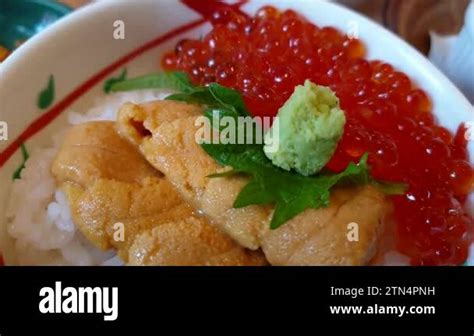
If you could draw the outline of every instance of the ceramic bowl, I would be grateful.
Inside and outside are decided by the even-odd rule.
[[[103,84],[108,78],[119,75],[123,68],[127,68],[130,77],[158,70],[160,57],[164,52],[173,48],[177,41],[183,38],[197,38],[209,30],[210,26],[201,14],[180,1],[101,1],[80,9],[49,27],[25,43],[0,66],[0,120],[8,124],[8,139],[0,142],[0,227],[3,238],[1,247],[7,261],[10,243],[5,234],[4,206],[8,198],[13,173],[22,161],[19,147],[23,142],[30,149],[46,143],[52,133],[65,125],[67,111],[71,109],[77,111],[89,109],[95,97],[103,95]],[[352,11],[327,1],[310,1],[252,0],[240,6],[246,12],[252,14],[263,5],[270,4],[282,9],[291,8],[301,13],[320,26],[331,25],[343,31],[354,28],[367,46],[369,59],[383,59],[411,76],[415,83],[429,93],[434,105],[434,112],[440,124],[453,131],[463,122],[473,122],[474,108],[454,85],[421,54],[402,40],[372,21]],[[114,39],[114,28],[118,21],[125,23],[125,39]],[[47,94],[47,99],[38,99],[39,94],[47,90],[50,78],[54,78],[54,97]],[[474,141],[469,142],[469,152],[474,158]]]

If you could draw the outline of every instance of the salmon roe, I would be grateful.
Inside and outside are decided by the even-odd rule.
[[[474,179],[466,148],[465,130],[461,126],[455,136],[437,124],[431,111],[432,105],[426,93],[414,85],[408,76],[383,61],[366,61],[364,44],[358,39],[352,39],[331,27],[319,27],[309,22],[293,10],[279,11],[272,7],[267,6],[260,9],[254,17],[249,17],[237,10],[227,7],[217,9],[210,19],[213,29],[200,40],[181,40],[173,50],[162,57],[162,67],[166,70],[179,70],[187,72],[194,83],[204,85],[214,82],[233,88],[241,92],[248,108],[256,116],[274,116],[293,91],[294,87],[309,79],[318,84],[328,86],[336,92],[347,118],[344,134],[333,157],[326,167],[334,171],[342,171],[350,161],[357,162],[361,155],[368,151],[373,176],[379,179],[408,183],[409,188],[404,196],[392,196],[397,227],[396,249],[410,258],[413,265],[456,265],[466,261],[469,246],[472,241],[473,219],[463,208],[468,193],[472,190]]]

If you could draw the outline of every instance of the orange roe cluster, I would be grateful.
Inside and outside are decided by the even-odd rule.
[[[260,9],[253,18],[226,6],[216,10],[210,20],[214,28],[200,40],[181,40],[172,51],[162,57],[162,67],[166,70],[184,70],[195,84],[205,85],[214,82],[236,89],[242,94],[249,110],[256,116],[274,116],[293,91],[294,87],[308,79],[320,85],[328,86],[335,91],[346,114],[347,120],[343,137],[334,156],[326,168],[340,172],[350,162],[356,162],[365,152],[369,152],[369,160],[374,178],[407,183],[410,187],[404,196],[392,196],[397,227],[396,247],[400,252],[409,256],[413,265],[454,265],[463,263],[467,259],[468,248],[472,241],[473,220],[462,207],[473,186],[473,169],[468,159],[464,127],[460,127],[456,136],[435,123],[430,100],[425,92],[414,85],[406,74],[381,61],[364,60],[365,48],[359,39],[352,39],[332,27],[319,27],[292,10],[281,11],[268,6]]]

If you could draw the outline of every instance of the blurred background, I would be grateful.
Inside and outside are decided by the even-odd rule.
[[[425,54],[428,53],[430,46],[430,31],[443,35],[457,34],[463,26],[465,12],[469,4],[473,0],[342,0],[336,1],[354,9],[376,20],[412,44]]]

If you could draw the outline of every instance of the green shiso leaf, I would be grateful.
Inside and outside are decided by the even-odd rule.
[[[117,83],[119,83],[125,81],[127,74],[127,70],[128,69],[124,68],[121,73],[118,77],[113,77],[106,80],[103,87],[103,91],[107,94],[111,92],[112,87]]]
[[[182,92],[188,92],[193,90],[193,86],[187,75],[182,72],[167,72],[155,74],[147,75],[114,83],[109,90],[113,92],[130,91],[148,89],[170,89]]]

